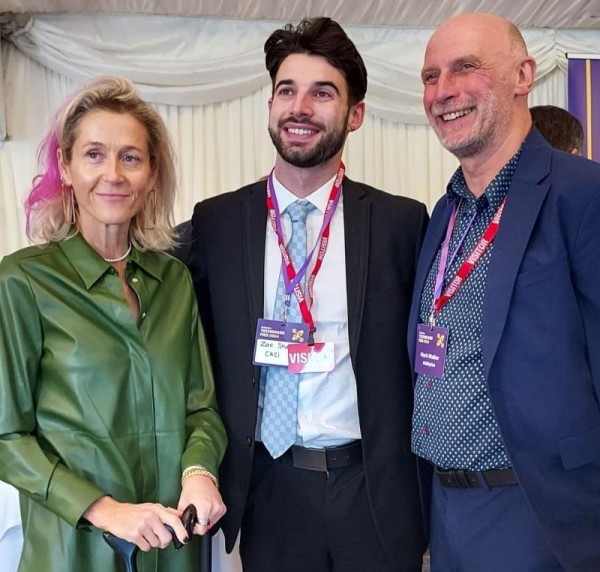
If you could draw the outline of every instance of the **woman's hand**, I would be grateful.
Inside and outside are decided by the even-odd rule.
[[[178,509],[183,510],[191,503],[196,507],[198,522],[194,529],[194,534],[203,535],[226,513],[226,508],[223,502],[220,494],[217,488],[210,478],[203,475],[193,475],[185,478],[178,506]]]
[[[149,503],[137,504],[121,503],[108,496],[103,496],[92,504],[82,516],[94,526],[135,544],[143,551],[148,551],[153,548],[166,548],[172,541],[172,535],[164,525],[169,525],[175,532],[180,541],[184,543],[188,542],[187,533],[181,522],[181,511],[158,504]]]

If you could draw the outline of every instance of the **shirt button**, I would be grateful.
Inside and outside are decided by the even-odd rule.
[[[428,436],[430,431],[429,432],[429,428],[425,426],[424,428],[423,426],[423,434],[427,436]]]
[[[251,437],[249,435],[247,438],[247,444],[250,448],[252,445],[252,441],[253,441]]]
[[[431,381],[427,381],[426,384],[426,388],[431,389],[432,385]]]
[[[133,283],[137,283],[139,281],[138,278],[134,277],[133,279],[132,277],[132,281]]]

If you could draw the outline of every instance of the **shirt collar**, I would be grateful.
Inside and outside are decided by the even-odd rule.
[[[80,277],[88,290],[107,272],[113,267],[101,257],[85,240],[79,233],[68,239],[57,242],[58,246]],[[140,252],[133,246],[128,260],[133,262],[145,272],[162,283],[162,276],[160,260],[158,254],[154,252]]]
[[[462,168],[463,167],[459,167],[452,176],[446,188],[446,196],[449,203],[458,199],[462,199],[496,207],[499,205],[509,188],[521,154],[522,149],[522,145],[517,151],[495,176],[486,188],[482,196],[476,199],[468,188]]]
[[[130,256],[130,260],[142,269],[147,274],[160,282],[163,282],[164,265],[163,254],[155,251],[140,251],[133,247]]]
[[[337,174],[337,172],[333,177],[305,198],[309,202],[317,208],[321,213],[325,212],[333,184]],[[273,172],[273,189],[276,195],[280,213],[283,213],[288,206],[300,198],[295,195],[280,183]]]

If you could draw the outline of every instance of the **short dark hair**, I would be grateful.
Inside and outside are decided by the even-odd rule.
[[[274,87],[277,73],[282,62],[291,54],[306,54],[324,57],[330,64],[342,72],[348,85],[349,104],[354,105],[364,99],[367,87],[367,71],[363,60],[355,46],[338,23],[327,17],[321,17],[312,19],[304,19],[294,28],[293,24],[288,24],[283,28],[272,33],[264,45],[266,67],[270,75]]]
[[[530,108],[533,124],[540,132],[545,139],[555,148],[563,151],[570,152],[574,149],[582,150],[584,134],[582,124],[576,117],[566,110],[556,106],[550,105],[541,105]]]

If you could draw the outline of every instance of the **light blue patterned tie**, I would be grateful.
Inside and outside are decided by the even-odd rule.
[[[296,441],[297,431],[297,412],[299,375],[290,373],[285,366],[271,366],[266,368],[265,390],[262,422],[261,427],[261,438],[265,446],[274,458],[281,456]],[[292,220],[292,235],[286,247],[297,272],[305,260],[307,247],[306,219],[309,212],[316,208],[310,202],[303,200],[298,200],[288,206],[285,211]],[[283,315],[285,300],[285,292],[283,276],[280,271],[275,303],[274,319],[280,319]],[[288,322],[301,322],[301,316],[295,296],[292,292],[288,318]]]

